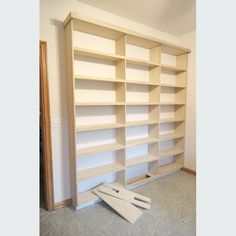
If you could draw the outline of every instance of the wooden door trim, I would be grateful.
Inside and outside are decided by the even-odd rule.
[[[51,138],[51,130],[50,107],[49,92],[48,83],[47,60],[47,43],[44,41],[40,41],[40,97],[40,104],[42,131],[43,147],[43,153],[44,175],[45,198],[45,204],[46,210],[50,211],[54,210],[54,199],[53,178],[52,161]]]

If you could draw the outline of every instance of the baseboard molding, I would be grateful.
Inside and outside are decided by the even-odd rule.
[[[185,167],[183,167],[182,170],[183,171],[187,173],[189,173],[196,176],[196,171]]]
[[[72,199],[67,199],[65,200],[64,200],[60,202],[54,204],[54,208],[55,210],[58,209],[63,208],[67,206],[72,205]]]

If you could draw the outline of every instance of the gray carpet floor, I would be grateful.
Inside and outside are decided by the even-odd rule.
[[[130,236],[192,236],[196,235],[196,177],[181,171],[132,190],[143,195],[150,197],[152,201],[150,210],[144,210],[142,216],[132,225],[122,218],[108,206],[103,202],[90,206],[79,211],[75,211],[72,207],[67,207],[50,212],[40,209],[40,235],[45,236]]]

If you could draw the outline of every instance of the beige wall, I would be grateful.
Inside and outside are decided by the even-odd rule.
[[[40,40],[44,40],[47,41],[48,47],[48,69],[51,110],[51,116],[52,120],[57,118],[60,122],[60,127],[56,128],[52,128],[52,143],[53,165],[54,191],[55,203],[70,198],[69,166],[68,153],[67,119],[66,100],[66,84],[65,61],[65,48],[63,22],[70,11],[76,11],[93,18],[110,22],[114,24],[150,35],[169,42],[192,48],[195,44],[195,34],[193,33],[187,34],[180,37],[173,36],[115,15],[98,9],[79,2],[75,0],[40,0]],[[189,168],[195,169],[195,137],[192,136],[195,134],[195,74],[195,49],[190,57],[189,70],[189,75],[191,78],[188,84],[190,91],[188,94],[188,106],[189,110],[187,114],[186,155],[185,165]]]

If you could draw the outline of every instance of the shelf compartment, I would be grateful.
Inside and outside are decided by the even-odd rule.
[[[171,133],[169,134],[163,134],[159,135],[159,141],[166,141],[174,139],[183,138],[185,136],[184,133]]]
[[[180,154],[184,152],[184,149],[180,148],[171,148],[173,149],[168,149],[162,150],[159,152],[159,156],[162,157],[172,156]]]
[[[129,167],[130,167],[143,164],[151,162],[158,160],[156,156],[150,155],[140,155],[142,156],[138,156],[131,158],[127,159],[126,162],[126,166]]]
[[[76,128],[76,132],[80,132],[89,131],[103,129],[109,129],[116,128],[125,127],[125,124],[121,123],[116,123],[112,124],[105,124],[91,125],[79,126]]]
[[[97,58],[110,61],[117,62],[123,60],[124,60],[124,56],[119,55],[115,55],[107,53],[97,51],[93,50],[86,49],[82,48],[74,47],[74,51],[75,55],[82,56],[80,55],[84,56]]]
[[[124,170],[124,166],[118,163],[111,163],[113,164],[109,164],[97,167],[89,168],[85,170],[77,171],[77,181],[80,181],[92,178],[103,175],[114,172],[118,172]]]
[[[112,151],[123,149],[125,148],[125,146],[121,144],[117,143],[110,143],[112,144],[107,144],[94,146],[85,148],[81,148],[77,149],[77,155],[81,156],[85,156],[90,154],[97,153]]]
[[[177,162],[175,162],[165,165],[159,167],[159,174],[160,176],[167,175],[171,173],[173,173],[177,171],[182,169],[184,167],[183,164],[181,164]]]
[[[92,76],[78,75],[74,75],[74,78],[77,80],[83,80],[96,81],[111,82],[117,83],[119,82],[124,83],[125,81],[124,79],[108,78],[102,77]]]
[[[129,147],[135,146],[138,145],[147,144],[154,143],[158,142],[158,139],[156,138],[144,137],[146,138],[141,138],[137,139],[129,140],[126,141],[126,146]]]
[[[162,71],[166,71],[178,73],[184,72],[187,70],[185,69],[180,67],[169,65],[161,65],[161,69]]]

